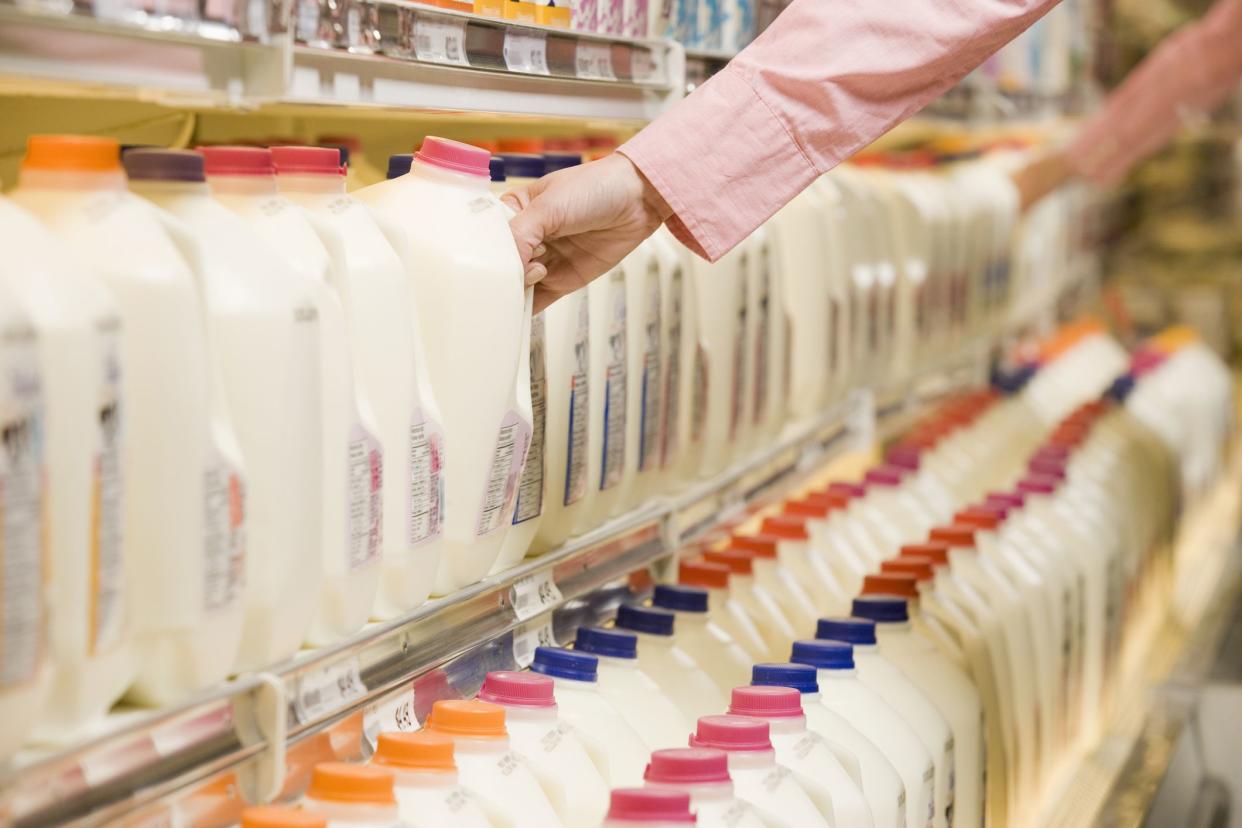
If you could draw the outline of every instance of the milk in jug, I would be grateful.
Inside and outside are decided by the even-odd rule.
[[[35,136],[31,138],[14,199],[34,213],[72,250],[77,264],[115,298],[122,321],[118,336],[120,398],[112,412],[125,445],[118,467],[108,469],[107,458],[99,457],[96,498],[113,498],[110,488],[120,485],[122,525],[99,528],[98,544],[118,547],[98,554],[124,556],[124,573],[133,619],[138,672],[129,693],[147,703],[168,703],[227,676],[241,635],[241,573],[245,551],[241,521],[229,499],[241,496],[242,480],[229,422],[211,401],[212,390],[202,300],[180,246],[193,244],[145,202],[127,192],[117,142],[102,138]]]
[[[677,643],[674,627],[675,616],[669,612],[624,603],[617,609],[616,627],[638,635],[638,656],[640,668],[655,680],[665,694],[675,703],[685,718],[691,719],[725,708],[727,696],[712,680],[707,672]]]
[[[177,218],[199,243],[199,287],[205,302],[210,356],[220,377],[246,470],[243,636],[234,669],[259,669],[292,655],[306,638],[323,574],[314,555],[308,562],[306,548],[317,549],[318,528],[305,517],[320,504],[320,428],[319,319],[312,292],[246,221],[211,197],[200,154],[132,150],[130,154],[131,189]]]
[[[724,632],[752,663],[767,658],[767,646],[755,622],[740,603],[731,597],[729,590],[731,572],[727,566],[703,560],[684,560],[679,563],[678,580],[681,585],[704,589],[708,594],[708,618]]]
[[[660,441],[654,458],[659,468],[660,480],[653,487],[652,494],[674,489],[679,485],[684,443],[686,439],[683,415],[689,404],[688,398],[692,371],[688,371],[689,345],[694,335],[694,319],[691,313],[691,302],[684,258],[688,253],[662,228],[648,239],[653,259],[657,263],[661,285],[662,304],[659,315],[662,327],[663,363],[658,372],[661,380],[658,432]]]
[[[494,565],[512,518],[520,474],[531,433],[530,419],[518,408],[518,363],[530,356],[517,350],[530,319],[525,310],[521,263],[508,226],[508,213],[488,189],[488,152],[465,144],[429,137],[415,154],[410,173],[359,191],[356,196],[404,231],[402,243],[395,245],[410,278],[424,339],[432,387],[443,417],[446,497],[443,548],[435,591],[444,595],[483,578]]]
[[[271,151],[248,147],[203,147],[212,195],[251,224],[257,233],[278,251],[312,294],[319,317],[321,397],[321,506],[318,544],[324,573],[312,626],[307,633],[307,643],[325,644],[356,631],[370,616],[379,580],[383,460],[369,403],[357,395],[349,337],[349,318],[340,294],[332,288],[344,280],[348,264],[339,234],[312,220],[308,213],[278,194]]]
[[[618,513],[643,504],[657,491],[661,481],[664,404],[666,357],[665,327],[662,316],[666,304],[665,289],[670,286],[661,273],[661,263],[653,242],[645,240],[622,261],[627,293],[627,343],[631,382],[627,390],[626,439],[626,470],[622,477]]]
[[[741,550],[707,550],[703,556],[706,561],[726,566],[730,571],[729,589],[731,598],[737,602],[754,622],[766,645],[767,659],[779,659],[798,636],[795,626],[763,584],[759,583],[754,573],[756,557],[752,554]]]
[[[411,732],[383,732],[379,734],[371,763],[392,773],[399,818],[410,828],[488,828],[492,825],[477,798],[460,786],[453,739],[429,730]]]
[[[661,584],[655,587],[652,602],[654,607],[673,612],[676,616],[676,641],[702,668],[722,692],[727,693],[736,687],[746,684],[750,675],[751,660],[726,632],[710,620],[708,611],[709,597],[707,589]]]
[[[280,194],[309,212],[322,239],[344,263],[331,271],[331,285],[344,310],[350,356],[361,421],[372,425],[381,451],[367,451],[365,441],[350,440],[346,478],[353,503],[355,489],[361,486],[364,497],[379,497],[379,508],[371,508],[372,525],[351,520],[345,556],[347,570],[368,570],[357,582],[358,596],[339,606],[341,627],[359,617],[356,607],[370,590],[375,595],[373,616],[383,619],[404,613],[426,600],[430,587],[428,572],[436,566],[434,545],[440,536],[443,506],[441,499],[440,415],[431,389],[420,332],[403,266],[368,207],[345,193],[343,177],[318,147],[275,147],[272,151]]]

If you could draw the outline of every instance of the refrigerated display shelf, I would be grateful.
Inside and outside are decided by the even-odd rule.
[[[242,676],[167,710],[115,710],[97,732],[70,748],[21,755],[0,779],[0,821],[17,826],[57,823],[109,824],[153,808],[161,812],[188,805],[205,784],[225,774],[238,801],[263,801],[278,795],[286,785],[285,751],[357,716],[370,727],[396,716],[422,718],[436,697],[473,694],[487,670],[525,666],[536,645],[566,639],[574,627],[606,618],[625,592],[630,575],[672,560],[679,548],[787,491],[847,451],[870,445],[876,434],[888,431],[888,418],[904,418],[949,391],[974,383],[983,373],[979,349],[927,372],[879,413],[870,391],[860,390],[812,424],[796,430],[747,461],[675,497],[659,499],[575,539],[560,548],[447,597],[432,600],[399,620],[372,624],[339,644],[305,652],[264,672]]]
[[[376,14],[362,29],[366,36],[359,38],[353,25],[339,43],[282,31],[256,38],[229,24],[141,14],[111,18],[43,11],[0,3],[0,92],[103,96],[139,100],[186,108],[272,109],[284,106],[359,107],[647,122],[684,94],[684,50],[672,41],[627,39],[483,17],[395,0],[366,6]]]

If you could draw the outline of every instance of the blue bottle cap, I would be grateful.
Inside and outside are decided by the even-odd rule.
[[[819,693],[816,668],[808,665],[788,663],[782,664],[769,664],[755,664],[752,669],[752,686],[777,686],[794,688],[801,693]]]
[[[502,182],[506,181],[506,164],[503,158],[496,156],[492,156],[489,160],[489,168],[490,180],[493,182]]]
[[[878,623],[892,623],[905,622],[909,620],[907,599],[899,596],[879,595],[869,595],[856,598],[852,604],[852,613],[853,617],[868,619]]]
[[[574,644],[575,650],[596,655],[627,659],[637,659],[637,637],[634,633],[617,630],[592,627],[580,627],[577,632]]]
[[[497,156],[504,161],[507,177],[518,178],[540,178],[546,173],[546,163],[544,157],[536,154],[516,153],[502,153]]]
[[[531,671],[552,677],[587,682],[597,682],[598,659],[593,655],[587,653],[558,648],[540,646],[536,648]]]
[[[1105,396],[1119,403],[1124,403],[1127,398],[1134,389],[1136,380],[1132,374],[1126,373],[1116,378],[1112,383],[1105,393]]]
[[[868,619],[855,617],[822,618],[817,622],[816,639],[838,640],[848,642],[854,645],[872,645],[876,644],[875,629],[875,621]]]
[[[622,604],[618,609],[615,623],[618,628],[660,636],[672,636],[674,631],[674,624],[675,616],[668,611],[627,604]]]
[[[708,591],[701,588],[676,585],[662,585],[655,586],[653,598],[653,604],[657,607],[673,611],[704,613],[708,611]]]
[[[392,179],[407,174],[411,169],[413,154],[394,154],[389,157],[386,176],[387,179]]]
[[[817,669],[832,670],[849,670],[854,668],[853,647],[849,642],[817,639],[797,641],[793,643],[790,661],[797,664],[808,665]]]
[[[548,173],[582,164],[582,158],[580,154],[563,152],[548,152],[543,155],[546,165],[546,172]]]

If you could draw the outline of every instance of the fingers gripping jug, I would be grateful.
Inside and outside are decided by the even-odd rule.
[[[410,173],[359,191],[358,197],[403,231],[396,247],[413,286],[416,309],[424,335],[432,386],[444,420],[445,513],[443,550],[434,591],[442,595],[485,577],[496,560],[512,517],[522,465],[531,434],[530,420],[517,407],[518,360],[530,358],[517,347],[530,320],[525,308],[521,262],[508,227],[508,214],[489,189],[488,152],[463,144],[429,136],[414,157]]]

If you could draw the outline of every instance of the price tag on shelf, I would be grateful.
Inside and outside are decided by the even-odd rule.
[[[548,609],[561,603],[563,596],[553,578],[551,569],[523,577],[514,584],[511,591],[511,602],[518,621],[524,621],[533,617]]]
[[[555,638],[550,617],[520,627],[514,632],[513,645],[513,654],[515,662],[520,669],[527,669],[533,661],[536,648],[541,646],[548,647],[554,647],[559,646]]]
[[[610,44],[586,40],[578,40],[576,48],[576,76],[581,79],[616,80],[612,65]]]
[[[418,730],[419,726],[415,713],[413,684],[406,684],[386,698],[366,708],[363,715],[363,728],[365,738],[373,751],[376,747],[379,733],[394,731],[407,732]]]
[[[658,76],[658,66],[654,55],[651,50],[645,48],[637,47],[632,50],[631,61],[631,69],[633,80],[637,82],[654,82],[660,80]]]
[[[294,713],[299,724],[314,721],[330,715],[353,701],[365,696],[366,688],[361,678],[357,658],[350,658],[342,662],[328,665],[310,670],[298,679],[296,693],[292,703]]]
[[[466,22],[417,14],[415,18],[414,35],[415,54],[418,60],[427,62],[463,66],[469,65],[465,47],[466,35]]]
[[[547,35],[543,32],[511,28],[506,31],[503,50],[507,68],[511,71],[542,75],[549,75],[547,57]]]

